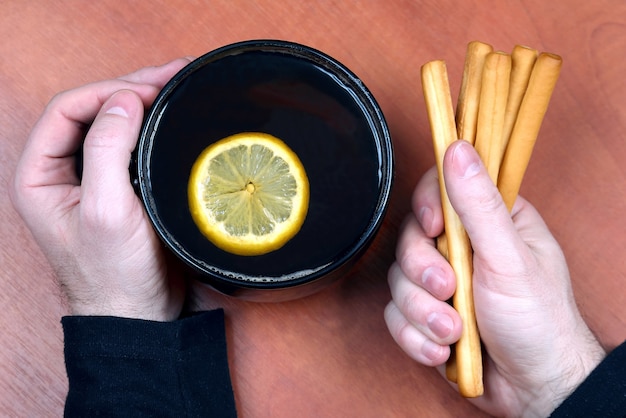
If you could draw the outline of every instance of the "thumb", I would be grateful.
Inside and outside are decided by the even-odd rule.
[[[511,269],[522,264],[520,258],[528,255],[527,247],[518,232],[496,186],[495,186],[474,147],[466,141],[458,141],[449,146],[444,159],[444,176],[447,193],[468,234],[476,256],[485,261],[493,272],[503,274],[515,274]]]
[[[81,205],[92,214],[106,214],[107,218],[117,214],[123,217],[130,208],[126,204],[134,202],[134,191],[130,181],[129,166],[132,152],[136,145],[143,116],[143,104],[140,97],[134,92],[127,90],[121,90],[112,95],[104,104],[96,117],[85,138],[83,150],[83,173],[81,187]],[[116,222],[118,218],[109,220]]]

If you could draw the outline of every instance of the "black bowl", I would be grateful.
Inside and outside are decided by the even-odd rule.
[[[306,296],[337,280],[366,250],[379,229],[388,205],[393,177],[393,153],[390,135],[383,115],[375,100],[359,78],[337,61],[315,49],[286,41],[254,40],[229,45],[208,53],[189,64],[170,80],[156,99],[146,118],[137,147],[137,174],[139,193],[157,233],[169,249],[196,273],[199,280],[226,294],[257,301],[278,301]],[[247,131],[265,132],[280,138],[300,157],[310,181],[310,201],[308,215],[299,233],[280,249],[266,255],[250,257],[233,255],[217,248],[202,235],[193,222],[187,204],[187,182],[193,162],[206,146],[230,135]]]

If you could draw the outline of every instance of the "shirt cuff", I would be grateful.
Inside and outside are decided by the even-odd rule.
[[[235,416],[235,405],[228,365],[223,310],[216,310],[197,314],[171,322],[159,322],[115,317],[67,316],[62,318],[65,341],[65,356],[69,387],[66,403],[66,415],[87,416],[94,412],[121,414],[170,416],[186,416],[206,415],[215,416]]]

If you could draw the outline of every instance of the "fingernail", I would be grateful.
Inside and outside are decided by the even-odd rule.
[[[427,323],[432,332],[440,338],[445,338],[449,336],[452,330],[453,326],[453,322],[451,318],[447,315],[442,313],[434,312],[427,316]]]
[[[452,162],[453,164],[461,174],[461,178],[467,179],[472,177],[479,173],[480,169],[480,162],[476,153],[471,145],[467,142],[463,141],[459,145],[455,147],[452,157]]]
[[[441,269],[434,267],[428,267],[423,271],[421,279],[424,286],[430,293],[436,296],[443,294],[446,286],[446,282],[443,276],[443,272]]]
[[[110,108],[104,113],[109,114],[111,114],[121,116],[127,118],[128,116],[128,114],[125,109],[119,106],[114,106]]]
[[[443,348],[439,345],[430,340],[426,340],[423,344],[421,349],[422,353],[426,357],[431,360],[436,361],[440,360],[442,353]]]

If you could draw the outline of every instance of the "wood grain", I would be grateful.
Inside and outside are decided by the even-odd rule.
[[[0,4],[0,231],[0,416],[61,416],[67,385],[63,360],[60,318],[66,311],[47,263],[7,199],[6,188],[28,133],[43,107],[56,92],[96,80],[113,77],[147,65],[160,64],[178,56],[199,55],[230,42],[255,38],[277,38],[305,43],[336,57],[360,76],[382,106],[394,137],[397,165],[392,204],[383,227],[372,248],[343,280],[322,292],[301,300],[277,304],[258,304],[229,299],[198,285],[198,305],[205,308],[221,306],[226,309],[231,367],[239,411],[243,417],[323,416],[368,417],[476,417],[484,415],[455,393],[435,371],[416,364],[395,345],[385,327],[381,314],[389,298],[385,272],[392,261],[397,229],[409,209],[410,194],[421,174],[435,163],[419,80],[419,67],[429,60],[446,59],[453,93],[458,92],[466,44],[479,39],[505,51],[520,43],[564,56],[563,71],[547,113],[520,193],[537,206],[562,245],[569,262],[576,297],[591,327],[608,349],[626,339],[626,293],[622,287],[626,276],[626,164],[626,80],[626,64],[621,51],[626,50],[626,3],[620,0],[549,2],[538,0],[514,0],[507,2],[473,2],[392,0],[381,2],[269,0],[164,1],[100,2],[3,0]]]

